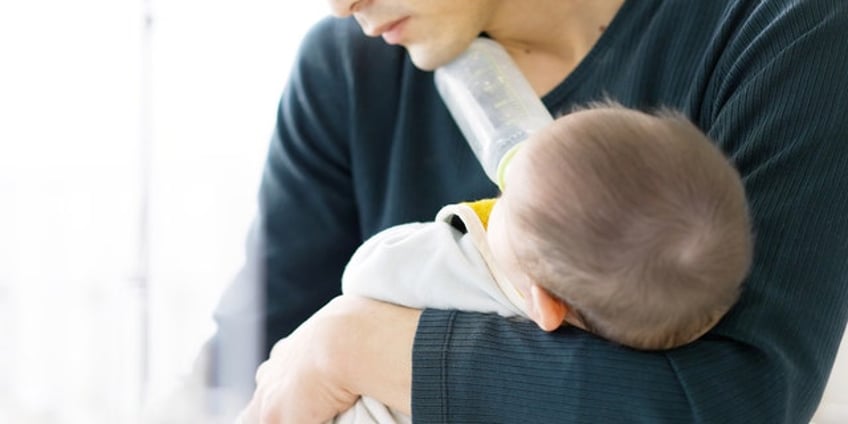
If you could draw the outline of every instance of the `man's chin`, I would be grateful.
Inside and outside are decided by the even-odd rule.
[[[407,51],[410,57],[411,62],[415,65],[415,67],[423,71],[433,71],[441,65],[441,63],[435,63],[427,58],[422,58],[416,55],[409,53],[408,48]]]
[[[419,50],[414,47],[405,47],[413,64],[419,69],[423,71],[433,71],[439,67],[451,61],[456,57],[455,55],[435,54],[429,51],[423,51]]]

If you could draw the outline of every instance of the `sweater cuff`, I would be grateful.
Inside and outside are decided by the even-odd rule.
[[[456,312],[432,309],[425,309],[420,317],[413,347],[412,376],[412,417],[415,422],[425,422],[440,423],[447,422],[447,365],[448,347],[452,333],[452,328]]]

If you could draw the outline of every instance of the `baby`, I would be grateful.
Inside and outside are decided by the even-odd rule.
[[[547,332],[568,324],[628,347],[645,350],[669,349],[689,343],[710,330],[735,302],[752,260],[752,241],[746,198],[739,174],[707,136],[681,115],[667,111],[652,115],[605,102],[564,115],[520,145],[506,169],[500,198],[444,207],[433,222],[406,224],[390,228],[367,240],[354,254],[343,275],[343,292],[417,308],[458,309],[529,318]],[[373,400],[367,399],[335,419],[340,422],[385,422],[409,420],[392,411],[375,409]]]

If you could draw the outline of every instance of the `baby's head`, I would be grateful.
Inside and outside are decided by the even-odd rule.
[[[526,295],[530,315],[546,330],[564,319],[618,343],[641,349],[665,349],[689,343],[712,327],[735,303],[751,262],[752,244],[747,204],[739,174],[709,139],[683,116],[669,112],[650,115],[613,104],[602,104],[565,115],[524,143],[507,170],[504,191],[490,218],[489,231],[493,254],[510,280]],[[550,305],[558,308],[553,315],[538,314]]]

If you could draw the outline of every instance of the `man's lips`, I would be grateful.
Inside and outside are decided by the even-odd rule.
[[[390,44],[397,44],[400,40],[404,23],[407,21],[408,17],[404,17],[378,26],[374,29],[366,33],[368,35],[374,37],[381,36]]]

